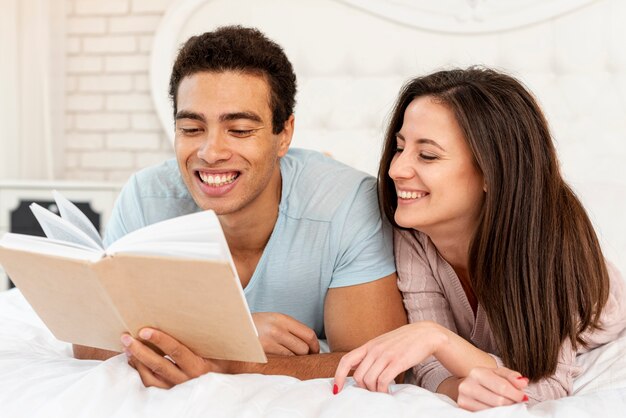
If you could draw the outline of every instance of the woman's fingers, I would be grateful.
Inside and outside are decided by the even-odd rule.
[[[342,357],[338,365],[334,378],[334,387],[333,391],[337,393],[342,390],[345,383],[345,381],[351,370],[355,369],[361,362],[367,353],[365,346],[362,346],[348,353]]]
[[[470,373],[459,385],[459,392],[457,403],[463,408],[471,410],[479,410],[484,404],[488,407],[494,407],[511,405],[517,403],[529,400],[521,387],[526,387],[527,383],[527,379],[521,377],[520,373],[504,368],[499,368],[495,369],[487,368],[474,368]]]
[[[518,389],[522,390],[526,388],[529,383],[529,379],[521,375],[520,373],[505,367],[500,367],[496,369],[495,368],[494,373],[506,379],[514,386]]]

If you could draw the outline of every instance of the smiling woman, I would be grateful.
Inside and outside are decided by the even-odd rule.
[[[529,92],[513,77],[489,69],[473,68],[438,72],[411,80],[401,91],[386,134],[378,179],[381,207],[396,228],[394,244],[400,288],[411,324],[379,337],[343,357],[335,377],[340,388],[351,368],[358,385],[371,390],[385,391],[394,375],[414,366],[412,382],[433,391],[450,395],[463,409],[476,410],[516,403],[560,398],[572,393],[573,380],[581,371],[576,364],[576,355],[617,338],[626,327],[625,282],[605,259],[587,214],[560,174],[556,153],[543,113]]]

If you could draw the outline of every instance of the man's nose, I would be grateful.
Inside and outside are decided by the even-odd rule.
[[[217,130],[208,132],[206,138],[198,150],[197,156],[209,164],[213,164],[230,158],[231,153],[225,132],[221,132]]]

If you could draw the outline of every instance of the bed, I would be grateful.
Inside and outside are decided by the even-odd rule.
[[[169,390],[144,387],[135,371],[126,364],[126,356],[120,355],[103,362],[72,359],[71,345],[56,340],[34,313],[19,291],[15,289],[0,294],[0,416],[8,418],[27,417],[175,417],[370,417],[450,417],[475,416],[460,409],[445,396],[434,394],[416,386],[402,384],[392,385],[391,394],[371,393],[356,387],[352,382],[338,395],[332,395],[332,379],[298,380],[287,376],[237,375],[208,374]],[[542,403],[529,408],[522,404],[479,412],[478,416],[501,417],[551,416],[569,418],[598,416],[605,417],[623,417],[626,406],[626,332],[619,339],[589,353],[579,356],[578,361],[587,371],[575,381],[575,396]]]
[[[408,77],[444,67],[483,64],[499,67],[521,78],[537,95],[545,109],[555,135],[564,173],[591,213],[608,257],[626,272],[626,167],[621,163],[626,157],[626,53],[620,40],[626,39],[626,2],[606,0],[518,0],[509,2],[450,0],[444,2],[397,0],[184,0],[173,2],[156,33],[151,61],[151,84],[154,102],[165,132],[171,133],[171,114],[167,93],[168,70],[180,42],[192,34],[233,23],[257,26],[282,45],[294,64],[299,83],[294,146],[317,149],[362,170],[375,174],[385,120],[401,85]],[[207,374],[168,391],[145,387],[121,355],[104,362],[73,360],[70,345],[56,340],[41,322],[17,289],[0,293],[0,417],[120,417],[163,416],[374,417],[387,416],[470,417],[447,398],[410,385],[394,384],[390,394],[370,393],[351,384],[338,395],[332,396],[332,379],[302,380],[281,376]],[[626,332],[617,340],[578,358],[585,371],[574,383],[574,396],[533,406],[518,405],[481,412],[477,416],[498,417],[554,416],[559,417],[626,417]]]

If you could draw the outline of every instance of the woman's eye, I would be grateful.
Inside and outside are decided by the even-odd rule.
[[[396,146],[395,152],[398,153],[402,153],[400,152],[404,151],[404,147],[398,146]]]
[[[420,153],[419,156],[422,159],[426,161],[433,161],[437,159],[438,158],[436,155],[430,154]]]

